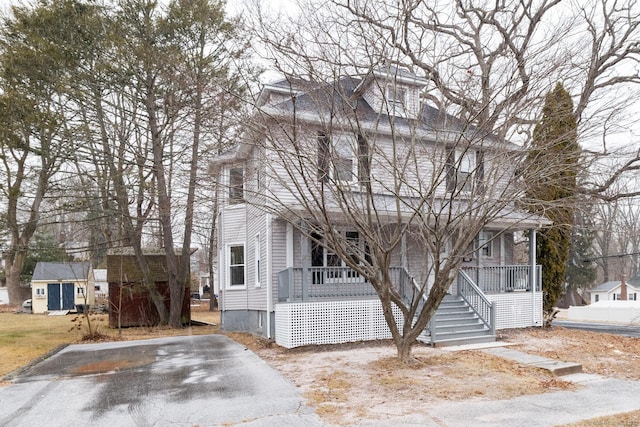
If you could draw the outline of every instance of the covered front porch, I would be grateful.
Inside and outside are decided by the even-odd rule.
[[[316,235],[312,241],[304,232],[295,237],[291,227],[287,236],[287,267],[277,272],[277,288],[274,293],[275,325],[276,343],[289,348],[303,345],[336,343],[391,338],[389,329],[384,319],[381,304],[373,287],[367,280],[349,267],[331,251],[318,244],[320,237]],[[476,248],[463,260],[460,268],[437,315],[423,333],[421,340],[434,344],[437,339],[459,333],[466,338],[472,333],[465,328],[478,328],[492,339],[497,329],[542,326],[542,298],[541,267],[535,265],[535,230],[529,233],[529,264],[515,264],[514,233],[488,230],[479,234]],[[421,299],[426,300],[434,279],[433,270],[420,243],[407,238],[402,241],[389,272],[392,285],[408,303],[422,287],[427,286]],[[359,242],[358,233],[345,231],[343,236],[352,242]],[[451,317],[458,321],[467,316],[464,322],[464,330],[448,321]],[[394,306],[394,314],[398,323],[402,323],[402,312]],[[457,312],[450,315],[438,315],[453,310]],[[441,256],[448,256],[446,250]]]
[[[382,339],[390,339],[391,335],[383,316],[381,304],[372,286],[347,267],[316,267],[304,268],[292,267],[280,272],[278,276],[278,302],[275,306],[276,342],[287,348],[309,345],[325,344]],[[491,336],[495,336],[495,330],[542,325],[541,267],[522,266],[468,267],[461,270],[448,291],[450,295],[464,303],[466,311],[476,318],[479,325]],[[392,267],[390,272],[394,285],[404,297],[410,299],[417,284],[403,267]],[[448,339],[438,335],[438,321],[434,318],[421,337],[421,341],[435,344],[438,339]],[[396,307],[393,312],[397,322],[402,322],[402,313]]]
[[[315,302],[324,301],[377,298],[376,293],[372,286],[349,267],[290,267],[278,273],[278,302]],[[515,292],[541,292],[541,265],[534,267],[527,265],[509,265],[484,267],[466,266],[461,269],[468,277],[485,295]],[[406,269],[402,267],[390,267],[390,274],[394,287],[400,291],[403,296],[409,296],[413,288],[418,285]],[[458,280],[451,285],[450,293],[456,293]],[[536,286],[531,285],[535,282]]]

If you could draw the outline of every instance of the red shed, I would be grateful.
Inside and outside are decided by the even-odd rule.
[[[107,257],[107,279],[109,286],[109,327],[155,326],[159,324],[159,315],[151,299],[148,287],[143,284],[143,276],[131,247],[111,250]],[[168,311],[170,303],[168,277],[164,249],[145,249],[144,251],[152,276],[150,282],[155,285],[163,299]],[[184,289],[181,318],[183,324],[189,324],[191,320],[190,315],[190,286],[188,281]]]

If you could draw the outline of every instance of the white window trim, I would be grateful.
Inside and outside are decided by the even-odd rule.
[[[245,204],[246,200],[246,168],[241,165],[231,165],[227,170],[226,176],[227,186],[227,198],[228,204],[232,206]],[[238,169],[242,171],[242,198],[232,198],[231,195],[232,189],[231,174],[232,170]]]
[[[494,252],[493,247],[494,237],[495,237],[493,232],[481,231],[479,237],[479,253],[483,258],[490,259],[494,257]],[[485,249],[487,253],[485,255]]]
[[[408,91],[406,87],[403,87],[396,84],[387,84],[386,89],[385,97],[389,113],[395,116],[402,117],[407,117],[406,109],[407,97]],[[402,95],[400,100],[397,98],[398,93]]]
[[[358,144],[357,135],[348,133],[336,133],[332,135],[330,143],[332,152],[331,159],[332,159],[330,172],[334,181],[339,185],[353,185],[358,184],[359,171]],[[338,179],[337,175],[336,162],[340,159],[347,159],[351,161],[351,180],[346,180]],[[338,150],[345,146],[349,148],[346,150]],[[345,154],[348,152],[349,156],[342,156],[338,154]]]
[[[259,233],[255,235],[254,246],[254,266],[255,284],[255,288],[261,288],[261,272],[263,265],[261,254],[261,242],[260,235]]]
[[[247,273],[246,242],[235,242],[225,245],[225,290],[247,290]],[[244,284],[240,285],[231,285],[231,247],[241,246],[243,247],[244,271]]]

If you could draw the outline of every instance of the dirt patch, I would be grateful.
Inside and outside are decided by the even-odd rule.
[[[300,389],[306,400],[326,422],[339,425],[348,425],[370,421],[383,422],[399,416],[427,414],[428,408],[447,401],[508,399],[524,395],[536,394],[552,391],[576,389],[577,386],[537,368],[526,366],[478,351],[447,352],[443,349],[420,345],[414,347],[415,364],[402,365],[395,356],[395,347],[388,341],[327,346],[314,346],[288,350],[251,335],[234,333],[228,336],[251,349],[275,368]],[[499,339],[514,344],[513,348],[559,360],[583,363],[585,372],[626,379],[640,379],[640,372],[636,372],[640,356],[640,339],[553,327],[548,329],[532,328],[501,333]]]
[[[135,359],[113,359],[93,362],[77,367],[74,371],[75,374],[85,375],[86,374],[94,374],[111,372],[134,368],[148,365],[154,362],[156,358],[150,357],[139,357]]]

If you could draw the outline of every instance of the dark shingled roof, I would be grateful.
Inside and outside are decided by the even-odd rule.
[[[307,111],[328,114],[332,111],[354,114],[363,122],[376,122],[389,116],[383,112],[377,112],[356,92],[363,80],[358,78],[350,77],[343,77],[334,82],[321,85],[314,84],[307,82],[301,85],[299,81],[294,81],[283,79],[269,85],[271,86],[286,87],[291,87],[292,94],[298,92],[293,98],[274,104],[274,108],[290,113]],[[430,132],[434,131],[475,132],[477,129],[466,122],[451,115],[445,113],[423,102],[421,114],[421,120],[418,121],[399,116],[393,117],[394,126]],[[298,90],[310,88],[310,90],[303,92]]]

